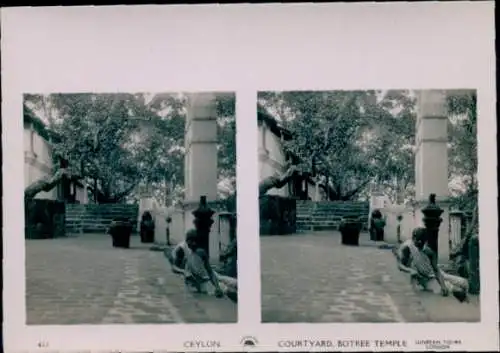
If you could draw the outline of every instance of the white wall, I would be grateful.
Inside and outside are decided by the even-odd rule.
[[[324,196],[325,196],[321,189],[318,190],[318,200],[316,200],[316,187],[315,183],[309,182],[308,180],[307,185],[308,183],[307,190],[307,194],[311,201],[319,201],[324,200]]]
[[[169,209],[169,215],[172,220],[169,227],[170,231],[170,239],[173,244],[177,244],[183,241],[185,237],[185,230],[184,211],[176,209]],[[195,226],[191,224],[190,228]]]
[[[258,133],[259,168],[259,178],[262,180],[271,176],[275,176],[284,172],[285,158],[281,143],[281,139],[272,133],[265,123],[259,124]],[[289,190],[287,186],[280,189],[272,189],[268,191],[268,195],[277,195],[285,197],[289,196]]]
[[[88,194],[88,189],[82,186],[76,185],[76,187],[75,196],[77,201],[82,204],[87,204],[89,199]]]
[[[386,220],[386,225],[384,229],[384,240],[389,243],[396,244],[397,242],[397,228],[398,224],[397,217],[400,215],[404,216],[401,222],[400,234],[401,240],[402,242],[412,236],[407,232],[411,231],[405,226],[410,218],[413,224],[413,219],[411,209],[407,208],[402,205],[390,205],[384,208],[379,208]]]
[[[39,135],[35,133],[33,137],[34,137],[33,140],[34,150],[37,156],[37,160],[38,160],[42,163],[48,166],[52,166],[53,162],[52,157],[52,150],[53,150],[49,143],[42,137]]]
[[[25,187],[38,180],[53,174],[53,162],[52,155],[53,149],[49,142],[39,135],[31,128],[29,124],[24,124],[24,179]],[[41,192],[36,195],[35,198],[40,199],[47,199],[56,200],[58,197],[58,186],[47,192]],[[86,203],[87,199],[84,194],[84,188],[77,186],[76,189],[76,199],[81,203]]]
[[[167,224],[166,220],[168,216],[168,212],[167,208],[163,207],[157,207],[152,214],[153,218],[154,216],[155,227],[154,242],[161,244],[166,244],[167,240],[166,236]]]
[[[389,197],[381,193],[375,193],[370,196],[370,213],[375,209],[379,209],[381,210],[390,206],[391,204]]]
[[[285,172],[284,167],[286,163],[284,151],[282,147],[282,143],[281,138],[272,133],[266,124],[263,123],[258,126],[258,140],[259,162],[259,180],[262,180],[268,177],[277,175]],[[270,189],[267,194],[272,195],[276,195],[284,197],[290,196],[289,186],[287,185],[280,189]],[[309,182],[308,189],[308,195],[312,200],[316,200],[316,191],[315,184]],[[325,200],[326,196],[323,190],[319,189],[319,200]]]
[[[51,153],[52,153],[52,148],[47,141],[40,136],[26,123],[24,126],[24,177],[25,187],[26,187],[35,181],[48,176],[53,173]],[[48,192],[41,192],[37,194],[35,198],[40,199],[57,199],[57,187]]]

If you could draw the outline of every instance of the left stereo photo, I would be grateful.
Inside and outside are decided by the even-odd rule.
[[[229,92],[169,93],[76,93],[25,94],[23,99],[24,141],[24,177],[26,280],[26,325],[37,325],[227,323],[237,323],[237,296],[236,175],[236,143],[235,94]]]

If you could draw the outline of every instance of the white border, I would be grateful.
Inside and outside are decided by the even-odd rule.
[[[255,336],[259,342],[255,350],[283,350],[276,345],[282,339],[390,338],[425,339],[461,339],[464,344],[453,348],[461,350],[479,350],[498,349],[498,288],[496,186],[496,140],[494,24],[494,2],[391,3],[292,5],[131,6],[126,7],[18,8],[2,9],[2,136],[4,191],[4,280],[5,346],[7,350],[38,350],[37,341],[49,341],[51,351],[75,349],[143,351],[149,350],[192,351],[183,342],[190,340],[220,340],[222,345],[217,351],[237,351],[242,349],[240,341],[243,336]],[[369,88],[478,88],[479,116],[479,185],[482,285],[482,322],[477,324],[334,324],[284,325],[260,324],[260,270],[258,229],[256,125],[256,91],[291,89],[364,89]],[[23,92],[146,91],[153,92],[206,90],[237,91],[238,212],[240,289],[239,323],[234,325],[191,325],[189,330],[182,325],[25,327],[23,207],[21,106]]]

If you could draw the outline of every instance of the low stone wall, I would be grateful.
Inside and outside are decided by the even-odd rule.
[[[231,236],[236,236],[235,222],[231,220],[235,215],[235,213],[226,212],[216,208],[220,206],[216,203],[212,203],[210,206],[215,212],[212,218],[214,222],[211,228],[209,244],[210,260],[215,263],[218,262],[219,255],[225,251],[231,239]],[[167,212],[171,221],[167,225],[171,245],[177,244],[185,240],[185,234],[187,230],[195,227],[192,223],[194,218],[191,209],[177,208],[170,208]]]
[[[236,224],[233,220],[236,214],[227,212],[222,212],[218,214],[217,226],[219,233],[219,250],[222,254],[228,247],[231,241],[232,237],[236,235]]]
[[[185,237],[185,231],[184,210],[180,209],[170,209],[169,212],[169,216],[171,220],[170,224],[168,225],[169,229],[170,241],[173,244],[177,244],[183,241]]]
[[[379,209],[386,221],[386,224],[384,230],[384,241],[394,244],[402,242],[411,237],[411,229],[414,222],[412,210],[413,209],[407,208],[403,205],[392,205],[384,208]],[[400,222],[398,220],[398,216],[401,216],[402,218]],[[399,239],[398,236],[398,227],[399,229]]]
[[[45,239],[63,237],[66,235],[65,224],[65,203],[60,201],[41,199],[32,199],[25,204],[25,239]]]
[[[259,199],[260,219],[260,235],[277,235],[292,234],[296,232],[296,200],[291,198],[287,198],[275,195],[265,195]]]
[[[154,236],[154,242],[158,244],[166,245],[170,242],[167,236],[168,229],[168,225],[167,220],[169,217],[168,209],[163,207],[158,207],[150,211],[153,217],[155,225]]]
[[[133,230],[137,229],[137,225],[138,205],[128,204],[66,204],[66,229],[67,233],[102,233],[106,232],[112,220],[118,217],[124,217],[129,219],[133,226]]]

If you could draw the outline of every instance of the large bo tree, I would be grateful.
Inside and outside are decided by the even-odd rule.
[[[391,91],[387,92],[367,91],[334,91],[324,92],[303,91],[299,92],[266,92],[259,95],[259,102],[277,117],[282,125],[291,132],[294,138],[284,143],[286,150],[299,157],[301,163],[294,168],[308,171],[316,177],[330,200],[349,200],[358,196],[372,180],[387,188],[392,188],[394,195],[402,192],[412,183],[413,175],[407,167],[408,163],[412,163],[415,119],[414,110],[414,101],[408,91]],[[291,178],[295,171],[289,169],[284,175],[275,179],[278,187],[286,183],[284,177]],[[273,180],[264,180],[263,184],[271,185]]]
[[[140,184],[152,185],[155,191],[161,191],[159,195],[155,195],[163,200],[181,190],[183,186],[184,135],[186,96],[181,94],[156,94],[148,98],[146,94],[62,94],[40,95],[33,94],[25,96],[25,109],[32,108],[43,113],[48,121],[48,127],[58,138],[53,141],[54,155],[62,157],[68,161],[68,168],[56,169],[54,174],[29,185],[25,190],[25,196],[28,200],[41,191],[47,191],[54,187],[64,178],[85,179],[91,188],[95,201],[100,203],[119,202],[134,192]],[[220,145],[219,151],[220,177],[235,178],[235,125],[234,112],[235,96],[224,96],[218,99]]]

